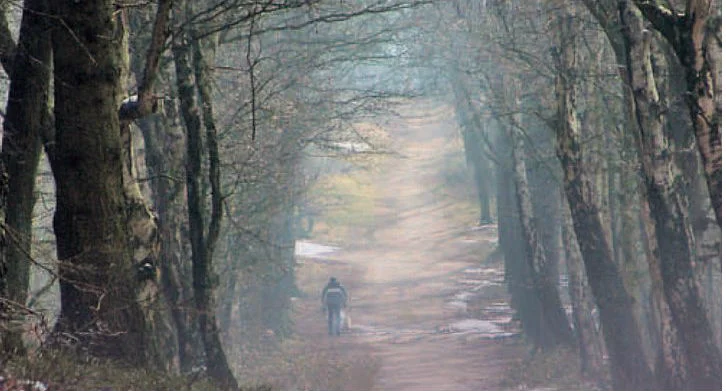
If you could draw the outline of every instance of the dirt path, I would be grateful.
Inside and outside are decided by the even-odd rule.
[[[498,385],[506,365],[522,354],[522,347],[512,335],[517,333],[510,322],[511,312],[507,304],[502,264],[481,264],[496,245],[496,228],[492,226],[473,228],[462,222],[475,220],[478,214],[463,216],[456,198],[444,191],[437,191],[435,186],[442,183],[441,171],[446,165],[443,158],[456,149],[452,110],[445,108],[432,108],[426,115],[400,120],[390,131],[401,157],[388,159],[377,173],[371,173],[376,189],[376,220],[382,223],[369,237],[353,238],[339,250],[320,257],[307,258],[303,262],[315,264],[328,274],[338,276],[351,291],[351,329],[340,338],[328,338],[315,297],[307,299],[300,307],[302,315],[297,324],[301,333],[325,340],[325,348],[340,350],[370,348],[381,365],[369,388],[376,390],[410,390],[465,391],[501,389]]]

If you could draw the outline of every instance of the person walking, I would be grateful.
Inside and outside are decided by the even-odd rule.
[[[324,307],[327,311],[328,325],[328,334],[339,336],[341,327],[341,315],[342,309],[346,307],[348,296],[347,291],[339,281],[334,277],[330,277],[330,279],[322,291],[321,299]]]

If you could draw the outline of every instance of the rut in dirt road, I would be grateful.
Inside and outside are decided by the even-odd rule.
[[[305,262],[317,262],[350,287],[352,327],[336,344],[347,349],[361,343],[372,347],[381,364],[373,390],[420,390],[457,391],[497,389],[502,373],[508,364],[522,353],[517,337],[519,331],[513,323],[504,281],[503,265],[492,261],[481,264],[496,248],[496,225],[470,228],[478,215],[464,196],[456,191],[448,191],[445,169],[451,166],[451,157],[463,159],[450,107],[430,109],[428,114],[413,111],[414,117],[400,119],[388,129],[401,157],[390,158],[368,178],[375,187],[375,219],[388,223],[373,232],[370,238],[353,238],[335,251],[309,258]]]

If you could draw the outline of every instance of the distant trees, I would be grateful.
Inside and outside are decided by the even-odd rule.
[[[307,182],[306,153],[345,141],[375,146],[351,122],[389,109],[386,99],[437,92],[455,105],[465,148],[478,188],[481,224],[496,218],[512,301],[527,337],[538,350],[578,345],[584,373],[602,383],[610,376],[615,389],[712,389],[720,385],[721,75],[720,3],[709,1],[469,1],[241,1],[162,2],[132,6],[106,0],[84,2],[25,0],[17,40],[3,4],[0,22],[0,60],[11,84],[4,116],[0,205],[4,223],[0,244],[0,323],[3,353],[23,354],[22,334],[16,327],[28,293],[36,172],[44,152],[52,167],[57,197],[53,226],[57,242],[56,272],[61,284],[61,310],[53,343],[75,346],[95,357],[120,359],[139,365],[150,362],[187,373],[200,361],[223,388],[237,388],[232,369],[240,357],[226,357],[220,338],[243,339],[230,331],[244,328],[245,337],[289,333],[290,297],[296,293],[294,270],[295,215]],[[567,266],[569,295],[560,296],[560,270]]]

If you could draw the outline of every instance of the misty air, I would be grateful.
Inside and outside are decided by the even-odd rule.
[[[721,166],[721,1],[707,0],[21,0],[0,3],[0,391],[661,391],[722,390],[721,307]]]

